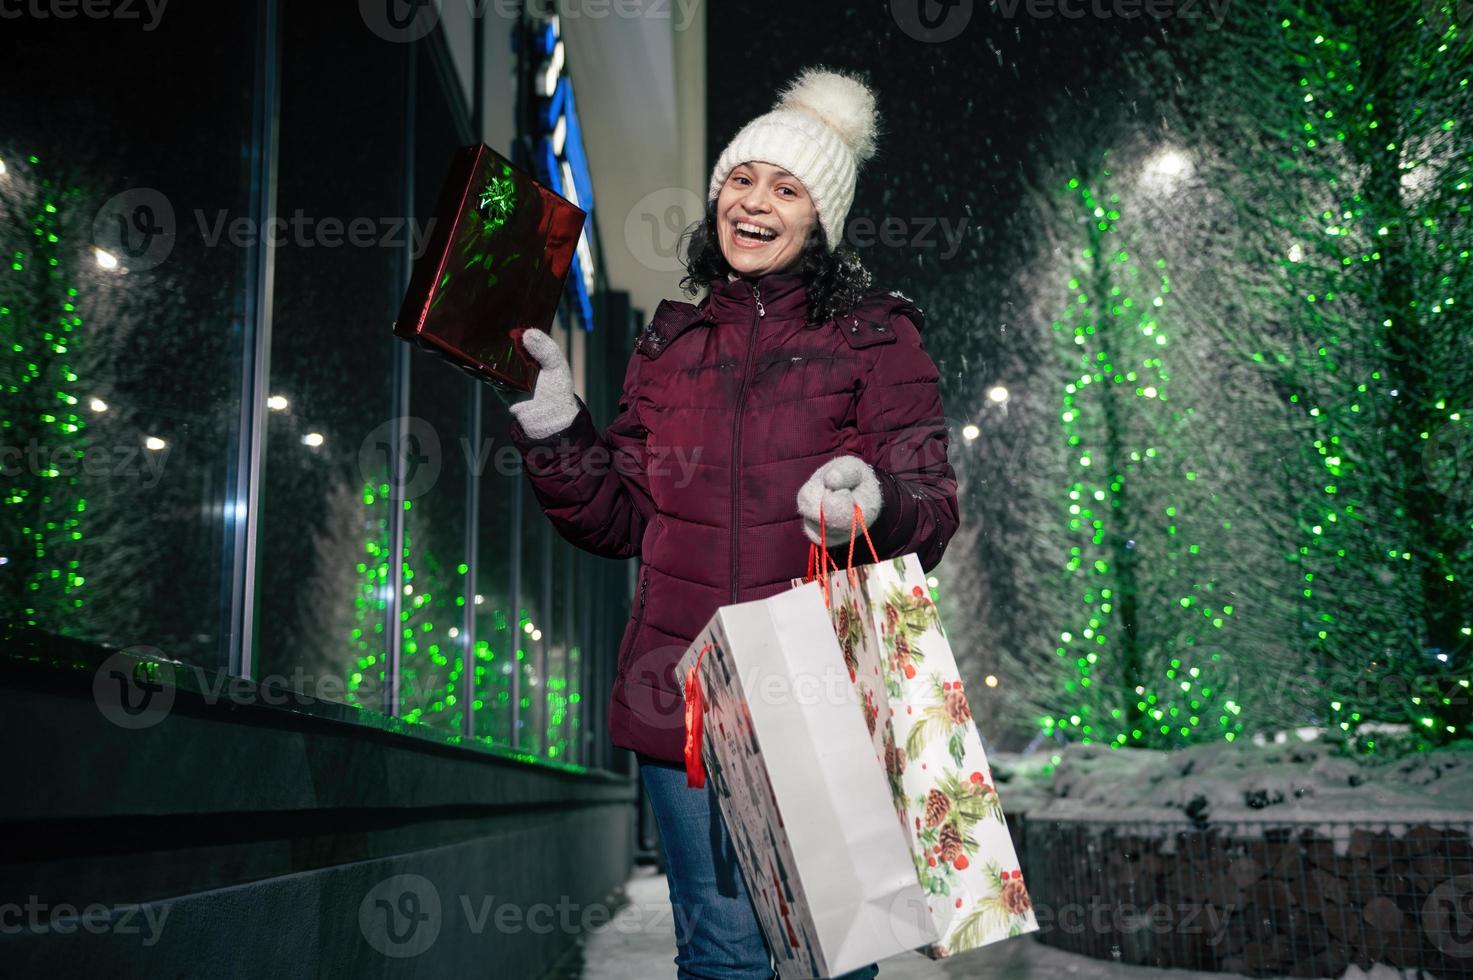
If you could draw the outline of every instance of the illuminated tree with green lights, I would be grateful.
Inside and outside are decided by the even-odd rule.
[[[504,744],[510,735],[510,672],[506,666],[513,661],[515,651],[508,652],[509,625],[506,610],[499,596],[485,596],[478,617],[475,662],[475,734]]]
[[[546,720],[545,733],[548,757],[560,760],[566,759],[577,734],[576,718],[573,709],[581,698],[569,680],[577,675],[578,647],[557,642],[548,653],[548,677],[542,686],[546,707],[544,716]]]
[[[429,548],[415,548],[415,539],[427,535],[424,525],[432,518],[407,500],[404,538],[403,575],[406,590],[400,615],[402,632],[400,692],[403,717],[410,721],[419,721],[459,731],[462,713],[459,687],[463,661],[458,634],[466,599],[455,587],[463,579],[466,567],[447,568]]]
[[[313,531],[311,571],[302,590],[297,620],[305,631],[301,638],[305,647],[296,660],[310,664],[310,673],[344,677],[346,703],[383,712],[390,589],[389,486],[367,482],[356,485],[345,480],[334,483],[328,491],[324,518]],[[460,724],[459,691],[461,645],[457,636],[464,599],[453,590],[458,578],[416,543],[424,528],[411,500],[406,516],[403,577],[406,590],[400,615],[402,628],[399,712],[404,719],[458,730]]]
[[[573,711],[580,698],[567,679],[575,675],[578,651],[555,640],[549,643],[548,676],[534,684],[533,654],[548,623],[533,623],[532,610],[524,608],[513,630],[505,595],[494,591],[482,596],[460,594],[467,567],[442,565],[426,543],[433,511],[412,499],[405,510],[401,628],[399,715],[406,720],[458,733],[462,727],[463,639],[460,634],[466,600],[476,602],[474,735],[506,746],[510,741],[512,663],[521,666],[519,698],[523,722],[520,749],[540,747],[534,722],[544,721],[548,758],[566,759],[578,730]],[[291,666],[305,666],[309,676],[343,678],[346,702],[375,712],[384,710],[390,594],[389,485],[361,478],[358,457],[340,461],[344,478],[328,482],[322,517],[313,525],[309,570],[304,574],[294,617]],[[546,702],[545,714],[538,715],[539,700]]]
[[[329,491],[325,517],[314,530],[312,570],[302,590],[298,618],[308,631],[301,638],[306,648],[297,659],[310,664],[309,671],[344,677],[347,703],[375,711],[383,711],[389,595],[388,485],[341,483]],[[449,570],[415,542],[422,540],[425,510],[411,503],[406,515],[402,625],[400,715],[407,720],[459,732],[461,724],[460,692],[463,645],[458,637],[465,598],[456,593],[456,583],[463,581],[465,565]],[[548,757],[565,758],[577,729],[570,721],[570,709],[579,699],[569,688],[558,649],[551,654],[547,682],[534,685],[528,647],[535,642],[526,630],[536,627],[526,609],[521,617],[514,650],[502,596],[492,595],[478,618],[478,635],[475,645],[475,734],[506,745],[510,734],[510,675],[502,665],[513,661],[523,667],[520,692],[522,719],[531,723],[536,698],[545,698]],[[531,729],[523,728],[522,749],[534,746]]]
[[[1176,378],[1202,356],[1172,330],[1172,281],[1165,260],[1139,254],[1121,211],[1128,209],[1107,166],[1088,179],[1069,179],[1062,215],[1076,231],[1068,262],[1067,305],[1053,325],[1066,362],[1058,417],[1071,473],[1061,501],[1064,543],[1061,623],[1045,690],[1033,685],[1045,733],[1115,746],[1160,747],[1211,739],[1234,739],[1245,729],[1236,676],[1245,652],[1231,645],[1237,611],[1224,578],[1231,565],[1220,558],[1233,538],[1233,523],[1215,504],[1216,478],[1209,455],[1195,440],[1197,420],[1190,387]]]
[[[8,266],[0,299],[0,341],[3,345],[5,405],[0,425],[4,432],[4,520],[0,522],[0,552],[7,564],[0,572],[6,614],[29,626],[59,629],[84,604],[81,531],[85,503],[73,468],[84,454],[85,421],[78,412],[72,334],[81,321],[75,305],[78,292],[69,252],[73,243],[62,241],[62,210],[71,207],[78,192],[59,189],[50,180],[29,181],[23,189],[21,173],[6,174],[4,222],[20,240],[7,236]]]
[[[297,658],[312,676],[343,677],[345,703],[380,712],[384,706],[388,583],[387,486],[365,482],[358,486],[346,479],[328,484],[323,519],[313,527],[311,570],[302,587],[295,620],[303,630]]]
[[[1201,179],[1235,215],[1232,240],[1200,243],[1218,289],[1212,305],[1193,304],[1194,327],[1220,337],[1225,354],[1252,364],[1287,408],[1281,419],[1265,419],[1265,436],[1281,440],[1298,504],[1291,512],[1297,539],[1286,553],[1285,595],[1299,607],[1298,627],[1285,643],[1304,655],[1308,679],[1324,699],[1314,722],[1339,727],[1361,748],[1376,748],[1376,725],[1405,725],[1422,745],[1473,736],[1469,689],[1473,606],[1466,587],[1473,551],[1473,323],[1469,313],[1473,239],[1473,134],[1469,134],[1473,36],[1456,2],[1277,2],[1232,6],[1222,31],[1174,39],[1141,69],[1154,85],[1170,78],[1179,101],[1167,109],[1173,129],[1190,144]]]
[[[386,634],[390,584],[388,579],[390,547],[388,524],[388,485],[365,484],[362,491],[364,518],[362,536],[357,539],[363,551],[355,565],[356,576],[353,603],[351,633],[356,661],[350,676],[350,690],[354,691],[367,680],[375,696],[373,709],[385,711],[383,695],[386,685],[387,641]]]
[[[140,464],[145,452],[128,406],[98,397],[107,393],[97,382],[128,332],[117,317],[117,287],[107,279],[89,242],[92,212],[84,191],[64,177],[48,175],[48,170],[35,156],[0,163],[0,238],[6,261],[0,274],[0,437],[5,455],[0,462],[0,606],[7,621],[83,639],[136,636],[141,607],[136,588],[136,562],[147,551],[137,517]],[[109,325],[103,335],[87,328],[98,321]]]

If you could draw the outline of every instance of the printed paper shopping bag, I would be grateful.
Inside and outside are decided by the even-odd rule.
[[[911,849],[916,876],[925,894],[924,913],[935,925],[941,939],[922,951],[936,959],[1038,929],[1000,802],[951,649],[917,556],[910,554],[819,576],[826,588],[830,618],[850,675],[857,689],[872,749],[888,776],[892,796]],[[806,587],[804,579],[794,579],[795,587]]]
[[[876,762],[825,606],[818,582],[773,597],[722,607],[680,661],[677,675],[687,681],[687,762],[692,786],[710,779],[764,931],[783,978],[833,977],[883,958],[935,942],[939,936],[930,920],[914,915],[926,900],[916,879],[905,832],[897,823],[884,771]]]

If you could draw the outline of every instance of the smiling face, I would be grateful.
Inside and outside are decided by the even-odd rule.
[[[738,275],[752,277],[789,270],[799,259],[809,235],[817,226],[817,212],[812,199],[800,181],[786,170],[764,162],[755,161],[738,165],[732,169],[719,193],[716,211],[718,239],[724,257]]]

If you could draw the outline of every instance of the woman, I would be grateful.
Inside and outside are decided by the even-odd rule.
[[[524,345],[542,367],[532,398],[514,405],[512,431],[537,499],[561,534],[578,547],[611,558],[642,558],[638,590],[619,650],[609,721],[613,743],[634,751],[658,825],[678,928],[678,977],[765,978],[772,975],[768,951],[711,790],[688,788],[683,767],[684,706],[674,664],[719,606],[776,595],[805,573],[810,541],[820,542],[820,506],[831,551],[843,566],[856,503],[881,559],[915,551],[927,572],[936,565],[959,520],[935,365],[920,341],[921,311],[899,294],[868,290],[869,276],[841,241],[859,166],[874,154],[877,122],[874,96],[862,81],[812,68],[793,81],[770,112],[748,123],[723,152],[711,176],[705,220],[690,236],[685,291],[710,290],[701,304],[662,301],[628,364],[617,416],[601,435],[572,389],[569,366],[554,341],[541,331],[527,330]],[[874,964],[847,976],[874,977]]]

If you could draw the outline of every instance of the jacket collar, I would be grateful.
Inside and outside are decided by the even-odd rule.
[[[750,324],[756,309],[751,280],[730,276],[711,283],[709,295],[699,305],[662,299],[651,322],[636,338],[636,348],[649,359],[655,359],[679,336],[697,323],[716,323]],[[854,349],[896,342],[893,320],[898,316],[908,318],[916,330],[920,330],[924,322],[922,311],[907,297],[897,291],[871,290],[856,307],[835,321],[842,334]],[[764,311],[783,310],[783,316],[806,317],[807,297],[799,275],[774,275],[755,281],[762,293]],[[725,316],[719,316],[713,304],[718,305]]]
[[[801,273],[770,273],[760,277],[751,278],[731,275],[713,280],[709,285],[708,311],[717,323],[734,321],[749,322],[757,313],[757,292],[760,296],[764,319],[805,319],[808,312],[808,293]]]

